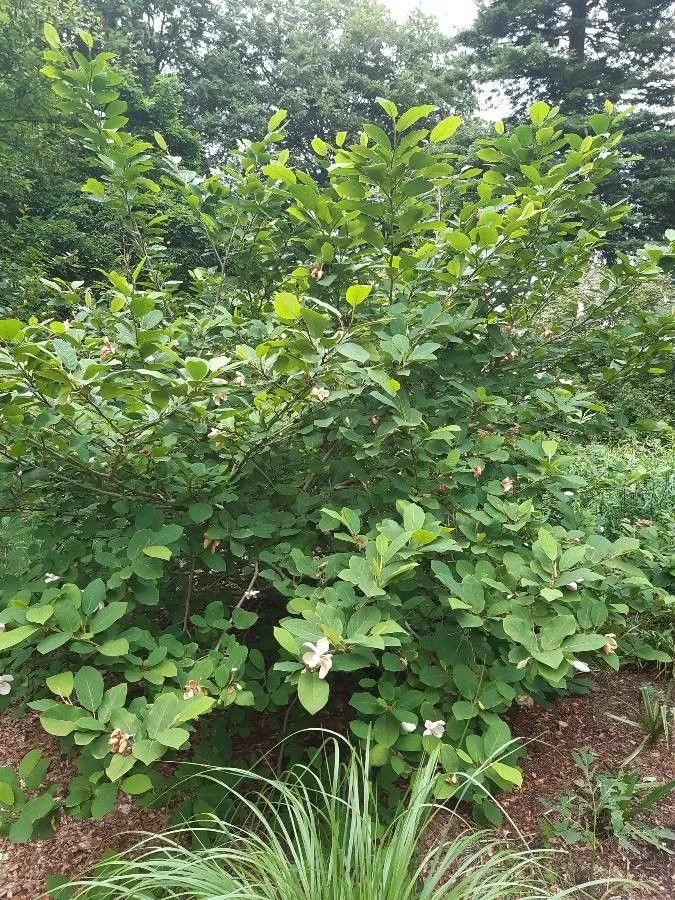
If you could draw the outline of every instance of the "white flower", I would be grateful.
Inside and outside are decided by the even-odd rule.
[[[243,373],[239,371],[235,372],[234,384],[240,387],[245,385],[246,381],[245,377]]]
[[[570,490],[567,490],[563,492],[564,496],[570,497],[574,496],[574,492]]]
[[[53,573],[48,572],[44,575],[43,579],[46,584],[54,583],[62,579],[61,577]]]
[[[417,727],[415,723],[405,722],[401,722],[401,729],[405,734],[411,733],[415,731]]]
[[[577,582],[573,581],[572,581],[565,585],[565,587],[569,590],[570,590],[574,592],[578,591],[578,586]]]
[[[437,738],[442,738],[445,730],[445,721],[441,720],[435,721],[425,720],[424,727],[423,736],[433,736]]]
[[[566,379],[560,378],[558,382],[562,385],[572,385],[574,380],[570,379]]]
[[[4,632],[6,630],[6,626],[5,624],[0,622],[0,633]]]
[[[303,646],[309,648],[309,651],[303,655],[302,660],[309,669],[314,669],[319,668],[319,678],[322,679],[326,677],[333,664],[332,655],[329,651],[330,644],[327,638],[321,637],[314,645],[310,642],[305,642]]]
[[[5,696],[9,694],[11,690],[11,686],[14,679],[12,675],[0,675],[0,695]]]
[[[584,673],[589,673],[590,669],[588,665],[580,660],[574,659],[572,663],[573,668],[578,671]]]
[[[211,359],[208,364],[211,371],[216,371],[223,368],[231,362],[231,358],[227,356],[218,356]]]
[[[259,590],[250,589],[246,591],[245,590],[244,596],[243,594],[244,599],[251,599],[256,597],[260,594]]]
[[[323,387],[313,387],[311,393],[311,395],[319,401],[324,402],[330,395],[330,391]]]

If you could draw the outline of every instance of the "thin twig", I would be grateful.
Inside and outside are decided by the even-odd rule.
[[[191,600],[193,589],[195,566],[195,557],[192,557],[189,575],[188,578],[188,583],[185,604],[183,623],[183,627],[182,629],[184,634],[188,634],[188,627],[187,629],[189,618]]]

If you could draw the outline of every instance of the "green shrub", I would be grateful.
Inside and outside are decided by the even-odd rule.
[[[296,700],[312,716],[328,703],[332,690],[349,701],[356,736],[375,735],[370,757],[385,784],[415,770],[423,753],[441,746],[437,797],[456,794],[455,772],[476,772],[475,809],[482,821],[500,816],[482,788],[520,785],[516,748],[505,760],[487,763],[511,735],[501,716],[520,693],[545,701],[598,661],[620,665],[610,639],[635,611],[667,609],[668,591],[653,586],[641,565],[650,561],[634,537],[604,538],[583,525],[564,493],[581,485],[553,434],[562,421],[582,432],[597,406],[590,393],[559,378],[558,355],[575,327],[574,311],[557,323],[560,342],[531,326],[540,307],[580,278],[610,230],[619,227],[626,207],[605,207],[591,193],[618,161],[619,120],[612,110],[592,118],[588,137],[564,133],[558,110],[537,102],[528,123],[480,142],[480,166],[468,167],[444,146],[461,122],[454,115],[427,127],[428,105],[402,113],[383,99],[391,130],[366,124],[359,139],[312,140],[325,185],[293,166],[282,146],[284,111],[273,113],[266,137],[235,152],[227,170],[201,181],[170,155],[160,134],[154,147],[129,135],[108,54],[69,53],[48,27],[45,74],[96,168],[82,189],[124,224],[122,265],[91,285],[52,285],[71,310],[70,320],[0,320],[0,445],[7,507],[33,507],[36,548],[23,572],[1,581],[2,668],[15,676],[12,696],[26,698],[47,731],[79,755],[80,777],[68,801],[72,815],[88,815],[100,789],[112,782],[130,794],[146,794],[163,783],[153,763],[189,746],[199,728],[201,754],[228,753],[233,735],[250,736],[256,711],[275,723]],[[215,269],[195,269],[186,285],[167,277],[158,204],[165,195],[181,198],[219,261]],[[624,257],[606,274],[600,314],[629,302],[634,285],[659,273],[655,249],[632,261]],[[645,645],[643,657],[670,659]]]

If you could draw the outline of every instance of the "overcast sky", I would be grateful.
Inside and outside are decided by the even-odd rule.
[[[475,16],[475,5],[473,0],[382,0],[390,8],[397,19],[404,19],[409,12],[418,6],[424,12],[435,16],[445,31],[452,32],[469,25]]]

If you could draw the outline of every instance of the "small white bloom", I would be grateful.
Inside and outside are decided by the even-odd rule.
[[[564,496],[570,497],[574,496],[574,492],[570,490],[567,490],[563,492],[564,494]]]
[[[322,679],[326,677],[333,664],[332,655],[329,651],[330,644],[327,638],[322,637],[314,645],[310,642],[305,642],[303,646],[309,648],[309,651],[303,655],[302,660],[309,669],[314,669],[319,668],[319,678]]]
[[[227,356],[218,356],[211,359],[208,364],[211,371],[216,371],[223,368],[231,362],[231,358]]]
[[[565,379],[561,378],[560,380],[559,378],[559,383],[563,385],[572,385],[574,380],[570,379]]]
[[[61,580],[61,576],[59,576],[53,573],[48,572],[44,575],[43,579],[46,584],[54,583]]]
[[[435,721],[425,720],[424,727],[423,736],[433,736],[437,738],[442,738],[445,730],[445,721],[441,720]]]
[[[259,590],[250,589],[244,592],[244,599],[251,599],[256,597],[260,594]]]
[[[604,529],[605,530],[603,526],[599,525],[597,528],[598,533],[604,533]]]
[[[584,673],[589,673],[590,669],[588,665],[580,660],[574,659],[572,663],[573,668],[578,671]]]
[[[324,402],[330,395],[330,391],[323,387],[313,387],[311,393],[312,396],[321,402]]]
[[[577,582],[573,581],[572,581],[565,585],[565,587],[569,590],[570,590],[574,592],[578,591],[578,586]]]
[[[11,690],[11,686],[14,679],[12,675],[0,675],[0,695],[5,696],[9,694]]]
[[[4,632],[6,630],[6,626],[4,623],[0,623],[0,633]]]
[[[235,372],[234,384],[240,387],[245,385],[246,381],[245,377],[243,373],[239,371]]]
[[[401,730],[405,733],[411,733],[415,731],[417,727],[415,723],[405,722],[401,722]]]

